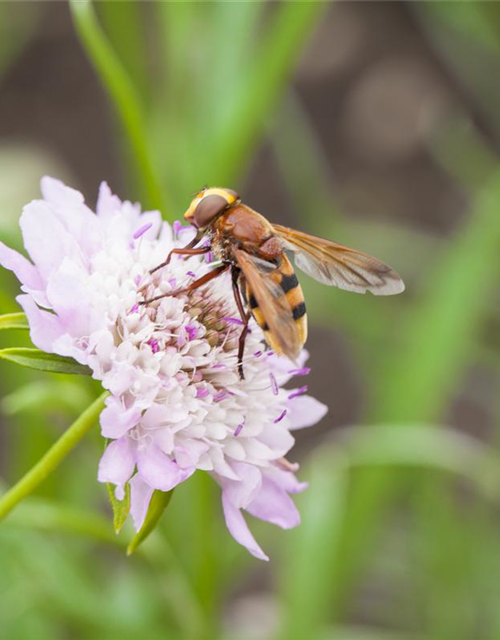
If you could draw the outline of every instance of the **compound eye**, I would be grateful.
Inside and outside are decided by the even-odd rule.
[[[209,195],[203,198],[194,211],[194,218],[195,224],[198,228],[202,229],[208,226],[212,221],[216,217],[226,209],[228,205],[228,203],[226,199],[219,195]]]

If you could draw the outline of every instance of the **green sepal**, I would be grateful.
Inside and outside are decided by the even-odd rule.
[[[152,532],[158,524],[163,513],[170,502],[173,490],[166,492],[155,490],[152,496],[148,510],[143,526],[131,541],[127,549],[127,554],[128,556],[135,552],[140,545]]]
[[[115,485],[107,482],[107,487],[110,501],[113,511],[113,515],[114,529],[116,534],[119,534],[126,520],[130,510],[131,502],[130,484],[127,482],[124,487],[125,495],[122,500],[117,500],[115,493]]]
[[[29,330],[29,325],[25,314],[21,312],[17,313],[12,313],[0,315],[0,330],[18,329],[25,330]]]
[[[33,348],[25,348],[15,347],[0,349],[0,358],[29,368],[46,372],[68,374],[91,375],[91,369],[85,366],[80,364],[71,358],[49,353]]]

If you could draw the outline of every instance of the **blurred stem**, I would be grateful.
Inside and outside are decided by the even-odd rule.
[[[211,640],[217,636],[217,623],[218,569],[216,553],[217,549],[214,513],[215,508],[214,493],[215,486],[212,479],[206,473],[198,473],[198,503],[196,511],[195,547],[194,552],[195,557],[194,568],[194,579],[205,616],[205,627],[201,639]]]
[[[234,184],[242,172],[254,146],[260,138],[270,111],[290,81],[290,77],[306,41],[328,3],[318,2],[284,2],[276,4],[272,22],[269,26],[263,43],[253,60],[244,88],[234,98],[234,106],[223,124],[223,129],[219,136],[215,157],[208,157],[205,169],[207,179],[211,182],[219,182],[221,174],[225,183]]]
[[[0,501],[0,520],[6,517],[15,506],[34,491],[57,467],[71,451],[83,438],[93,426],[104,407],[104,401],[109,393],[105,392],[88,407],[81,415],[67,430],[42,458],[22,479],[3,495]]]
[[[70,0],[70,6],[75,26],[80,39],[90,59],[94,65],[118,112],[129,138],[131,148],[143,190],[148,200],[148,205],[160,209],[167,216],[159,181],[156,176],[151,161],[151,155],[147,142],[147,132],[145,126],[145,119],[140,99],[133,84],[112,48],[98,22],[91,0]]]

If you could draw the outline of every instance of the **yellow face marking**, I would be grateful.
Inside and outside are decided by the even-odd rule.
[[[236,202],[237,198],[225,188],[211,187],[212,188],[207,188],[201,191],[194,197],[184,215],[184,219],[189,222],[191,222],[193,218],[195,209],[202,200],[206,197],[212,195],[217,195],[222,197],[227,201],[228,205],[232,205]]]

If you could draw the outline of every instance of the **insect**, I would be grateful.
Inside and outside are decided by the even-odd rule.
[[[269,222],[266,218],[241,202],[240,196],[234,190],[223,188],[205,188],[194,197],[183,217],[196,228],[198,232],[186,247],[173,249],[164,262],[153,269],[151,274],[168,264],[174,254],[188,256],[201,254],[212,251],[221,264],[182,290],[188,292],[202,286],[226,271],[231,272],[233,293],[243,325],[239,340],[238,367],[240,377],[244,379],[243,358],[246,338],[249,328],[249,322],[252,316],[264,332],[266,341],[275,353],[295,360],[307,339],[307,320],[305,303],[301,287],[287,253],[293,254],[295,265],[317,281],[349,291],[360,293],[370,292],[376,295],[392,295],[404,291],[404,282],[391,267],[368,255],[333,242]],[[205,236],[210,242],[202,247],[196,247]],[[165,296],[159,296],[142,304],[153,301]]]

